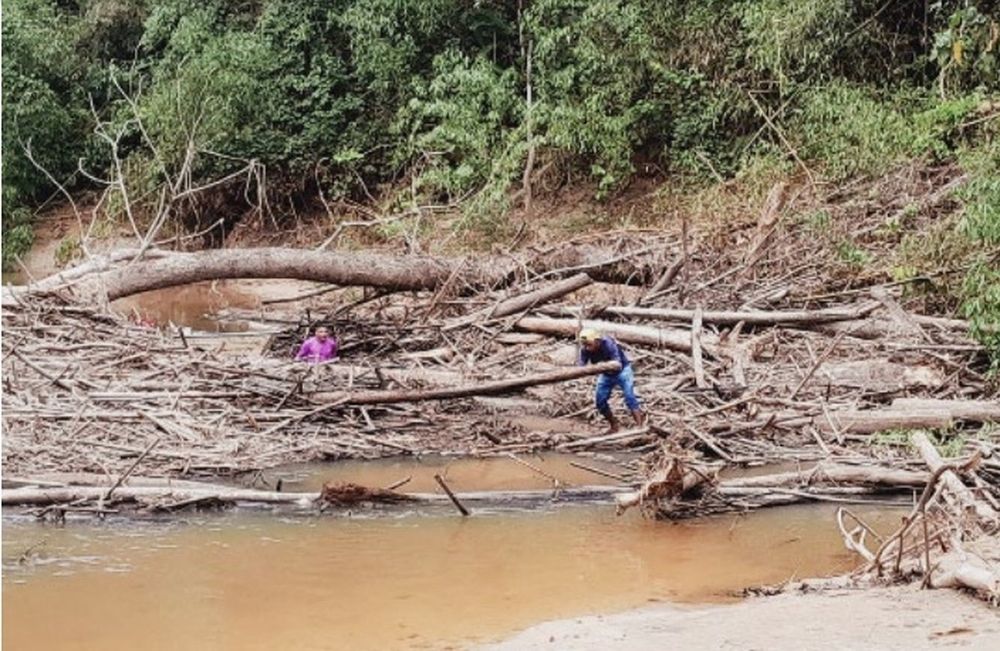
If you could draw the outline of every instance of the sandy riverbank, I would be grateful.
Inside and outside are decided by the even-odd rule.
[[[969,596],[950,590],[922,591],[912,586],[863,590],[840,590],[809,594],[787,594],[774,597],[751,599],[732,605],[690,607],[661,605],[614,614],[550,621],[528,629],[504,641],[484,647],[492,651],[543,649],[576,650],[605,649],[651,650],[678,649],[707,649],[779,651],[873,650],[886,651],[949,648],[1000,649],[1000,612]]]

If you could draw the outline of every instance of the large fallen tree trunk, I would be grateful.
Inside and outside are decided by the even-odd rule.
[[[376,252],[349,252],[280,248],[225,249],[165,255],[157,250],[154,259],[145,258],[115,267],[108,260],[121,260],[122,256],[110,256],[98,264],[86,263],[78,270],[69,270],[37,284],[39,289],[47,289],[94,274],[107,299],[112,300],[151,290],[209,280],[251,278],[297,279],[347,286],[371,286],[393,291],[437,289],[455,275],[460,275],[464,286],[494,286],[504,284],[524,273],[562,275],[585,272],[595,280],[623,283],[643,283],[650,277],[654,257],[644,249],[625,255],[590,246],[564,246],[533,257],[491,256],[472,258],[454,258],[394,255]]]
[[[212,250],[177,254],[154,260],[144,260],[103,273],[101,277],[108,299],[113,300],[150,290],[209,280],[247,278],[276,278],[308,280],[346,286],[366,285],[392,290],[422,290],[433,289],[448,279],[462,261],[444,260],[415,256],[395,256],[377,253],[351,253],[273,248]],[[464,272],[471,276],[476,272],[471,267]]]
[[[55,290],[62,286],[72,284],[90,275],[111,271],[117,266],[132,260],[137,259],[140,255],[140,249],[120,249],[104,255],[96,255],[81,264],[60,271],[33,284],[32,289],[47,291]],[[171,252],[152,249],[141,253],[144,260],[149,261],[175,255]],[[5,298],[4,305],[8,304]]]

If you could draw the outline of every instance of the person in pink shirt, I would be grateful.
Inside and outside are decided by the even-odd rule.
[[[324,326],[318,326],[314,336],[305,340],[301,346],[295,358],[298,361],[305,361],[314,364],[328,361],[337,358],[338,348],[338,344],[336,338],[330,337],[328,328]]]

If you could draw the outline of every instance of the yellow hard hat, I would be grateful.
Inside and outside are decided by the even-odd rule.
[[[601,334],[598,330],[590,328],[585,328],[580,331],[579,336],[579,340],[582,342],[590,342],[599,340],[601,338]]]

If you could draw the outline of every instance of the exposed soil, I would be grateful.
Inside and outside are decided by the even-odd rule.
[[[911,586],[902,587],[785,595],[752,599],[733,605],[701,607],[658,606],[613,614],[552,621],[528,629],[504,641],[482,647],[493,651],[542,649],[579,650],[627,649],[631,651],[673,649],[727,649],[747,651],[806,651],[877,650],[882,651],[950,648],[987,649],[1000,647],[1000,613],[963,594],[952,591],[922,591]]]

